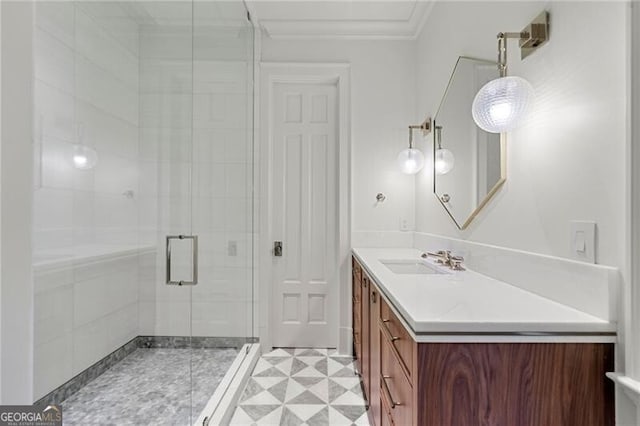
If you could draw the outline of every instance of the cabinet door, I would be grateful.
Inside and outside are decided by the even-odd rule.
[[[362,334],[361,338],[362,344],[362,351],[361,372],[365,393],[368,401],[371,394],[370,391],[370,316],[368,298],[369,300],[369,290],[371,282],[368,276],[363,271],[362,286],[362,322],[361,326]]]
[[[370,288],[369,307],[370,305],[370,338],[369,345],[370,385],[369,404],[372,418],[373,418],[375,425],[381,425],[382,421],[381,416],[381,401],[380,376],[381,372],[380,365],[380,331],[378,322],[380,317],[380,293],[375,284],[371,283]]]
[[[381,388],[385,399],[390,409],[390,414],[394,423],[398,425],[411,425],[413,421],[413,409],[414,405],[412,387],[405,374],[391,344],[387,339],[383,339],[380,344],[381,348],[381,359],[380,363],[381,373]],[[449,425],[455,423],[441,423],[439,426]],[[474,423],[463,423],[471,425]]]
[[[389,410],[390,411],[385,402],[387,401],[381,403],[381,414],[380,423],[376,423],[382,426],[393,426],[394,424],[392,420],[391,413],[390,415]],[[381,399],[384,401],[384,397]]]
[[[361,326],[362,322],[361,318],[362,310],[361,306],[362,300],[362,282],[361,268],[355,259],[353,259],[352,278],[352,312],[353,318],[352,318],[354,353],[359,372],[361,369],[362,345],[362,333]]]

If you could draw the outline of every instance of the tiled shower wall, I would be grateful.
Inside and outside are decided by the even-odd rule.
[[[196,21],[195,29],[185,26],[142,26],[140,34],[141,213],[145,241],[163,241],[165,236],[171,234],[196,234],[199,238],[199,284],[191,289],[164,285],[164,248],[158,251],[157,272],[158,280],[154,288],[142,292],[150,298],[141,300],[141,333],[159,335],[230,336],[239,337],[252,336],[251,310],[252,262],[252,114],[252,35],[248,29],[207,26]],[[188,276],[189,253],[173,261],[179,275]]]
[[[35,43],[34,214],[34,373],[34,400],[41,397],[138,335],[138,304],[140,283],[153,278],[154,271],[141,277],[143,269],[138,266],[150,257],[155,263],[155,255],[138,253],[138,106],[139,91],[138,26],[121,4],[113,2],[36,2]],[[72,164],[73,146],[76,142],[86,144],[98,152],[98,163],[92,170],[77,170]]]
[[[34,210],[34,249],[36,253],[52,249],[92,244],[137,244],[138,238],[138,39],[136,22],[116,2],[37,2],[36,10],[35,49]],[[79,142],[94,148],[98,154],[98,165],[90,170],[74,169],[72,162],[72,145]],[[133,198],[123,194],[132,190]]]
[[[196,22],[195,31],[187,21],[152,23],[138,4],[109,2],[37,2],[36,35],[34,178],[35,372],[34,399],[39,398],[138,335],[229,337],[253,337],[252,328],[252,125],[252,32],[241,25],[227,28],[207,22]],[[170,234],[197,234],[200,239],[199,283],[195,288],[164,285],[164,237]],[[72,145],[81,141],[97,150],[98,162],[94,170],[76,170],[72,163]],[[179,274],[186,273],[190,263],[189,254],[176,248],[173,268]],[[157,3],[161,7],[192,9],[189,4]]]
[[[142,251],[137,253],[58,267],[40,268],[34,272],[35,290],[34,330],[35,336],[34,373],[34,401],[42,397],[106,356],[138,335],[138,306],[140,283],[154,279],[155,263],[153,269],[146,267],[139,268],[138,265],[155,261],[155,251]]]

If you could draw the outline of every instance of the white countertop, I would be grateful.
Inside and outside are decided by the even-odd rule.
[[[493,334],[547,335],[563,336],[564,341],[578,341],[587,334],[587,341],[615,341],[615,335],[595,337],[601,333],[609,334],[617,332],[615,324],[500,281],[469,270],[442,274],[415,275],[411,274],[396,274],[383,265],[380,260],[405,259],[420,259],[421,252],[415,249],[382,248],[354,248],[353,252],[371,278],[375,280],[383,294],[403,320],[415,338],[420,335],[457,334]]]

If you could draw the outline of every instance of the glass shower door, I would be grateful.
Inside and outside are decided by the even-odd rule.
[[[65,421],[75,424],[191,424],[197,419],[245,343],[253,340],[253,117],[253,31],[242,2],[156,1],[40,1],[36,2],[34,91],[35,95],[33,266],[34,278],[34,399],[44,404],[62,404]]]
[[[192,287],[192,341],[195,348],[192,353],[193,413],[196,418],[202,409],[202,399],[199,395],[209,382],[219,382],[245,343],[252,341],[253,335],[253,77],[253,29],[249,22],[242,2],[194,2],[193,59],[193,124],[192,195],[193,232],[198,235],[199,245],[198,262],[199,266],[198,285]]]
[[[139,86],[140,90],[139,125],[141,164],[140,169],[140,210],[139,224],[142,239],[156,247],[155,257],[143,277],[140,295],[140,334],[144,342],[142,350],[147,352],[162,376],[151,405],[157,406],[160,401],[165,401],[167,405],[155,408],[164,411],[163,422],[174,424],[192,424],[194,416],[192,369],[193,356],[192,323],[193,288],[199,285],[198,249],[201,244],[194,229],[193,210],[193,98],[193,36],[193,5],[189,2],[159,2],[130,3],[138,17],[139,49]]]
[[[179,389],[183,397],[175,400],[176,407],[192,424],[205,408],[210,411],[215,404],[206,405],[244,344],[253,339],[253,116],[253,30],[246,18],[245,6],[236,2],[153,3],[156,15],[167,19],[157,19],[141,33],[141,86],[148,88],[148,95],[142,105],[141,120],[143,129],[160,147],[154,170],[158,184],[156,237],[157,247],[165,247],[157,256],[155,319],[152,341],[188,358],[189,389]]]

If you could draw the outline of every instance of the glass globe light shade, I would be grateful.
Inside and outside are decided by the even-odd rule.
[[[97,152],[93,149],[87,146],[79,144],[75,144],[73,147],[73,154],[72,158],[74,167],[81,170],[88,170],[93,168],[97,163],[98,159]]]
[[[440,148],[436,150],[435,156],[435,160],[434,164],[435,170],[438,175],[443,175],[451,171],[453,168],[455,160],[453,153],[447,149]]]
[[[491,133],[501,133],[513,130],[527,113],[535,96],[533,88],[530,83],[521,77],[513,76],[508,76],[492,80],[483,86],[475,96],[472,106],[472,115],[477,125],[484,130]]]
[[[409,148],[400,152],[397,158],[398,163],[402,172],[406,174],[414,174],[418,172],[423,168],[424,164],[424,156],[421,151],[413,148]]]

